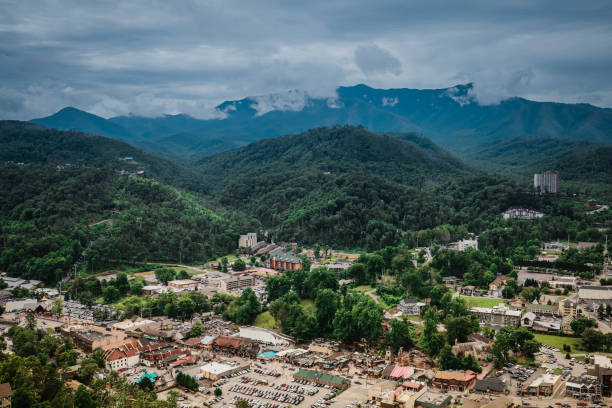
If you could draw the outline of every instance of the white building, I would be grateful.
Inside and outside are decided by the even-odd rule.
[[[426,307],[426,304],[417,300],[418,299],[411,298],[407,299],[403,299],[397,306],[397,310],[403,314],[410,315],[419,315],[422,307]]]
[[[534,188],[539,191],[546,193],[558,193],[558,171],[546,171],[548,172],[534,174]]]

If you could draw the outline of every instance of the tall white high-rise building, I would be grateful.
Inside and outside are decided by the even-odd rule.
[[[548,172],[534,174],[534,187],[538,190],[542,192],[549,193],[558,193],[558,171],[546,171]]]

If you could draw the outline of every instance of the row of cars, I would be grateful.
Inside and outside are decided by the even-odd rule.
[[[247,385],[235,384],[229,390],[229,391],[242,394],[248,396],[269,399],[285,404],[298,405],[304,400],[304,396],[300,395],[292,395],[274,391],[270,390],[263,390],[256,387],[252,387]]]
[[[277,378],[281,376],[281,374],[275,371],[271,370],[266,370],[258,368],[255,368],[253,371],[258,374],[275,377]]]
[[[316,388],[311,388],[301,387],[296,385],[284,384],[280,384],[274,388],[281,391],[283,391],[290,392],[299,394],[312,396],[318,393],[320,391]]]

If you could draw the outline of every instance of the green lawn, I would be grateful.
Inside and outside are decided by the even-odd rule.
[[[360,285],[362,286],[358,286],[352,289],[353,292],[357,292],[359,293],[363,292],[367,292],[374,289],[371,286],[367,285]]]
[[[279,330],[276,326],[276,322],[274,318],[270,313],[269,311],[265,311],[267,312],[260,313],[257,317],[253,325],[263,328],[271,330]]]
[[[571,345],[572,351],[582,350],[581,338],[542,334],[538,334],[534,334],[536,340],[541,343],[549,345],[557,348],[562,351],[563,349],[563,344]]]
[[[309,314],[315,315],[316,311],[316,306],[314,305],[314,301],[309,299],[302,299],[300,302],[305,312]]]
[[[496,306],[500,303],[504,303],[503,299],[486,298],[478,297],[469,297],[461,296],[459,297],[465,300],[468,307],[485,307],[489,308],[495,306]]]

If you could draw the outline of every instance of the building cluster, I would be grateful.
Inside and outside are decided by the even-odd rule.
[[[265,256],[266,258],[267,266],[272,269],[284,271],[285,270],[298,270],[302,268],[302,260],[293,253],[293,251],[287,251],[282,247],[273,243],[268,243],[264,241],[257,241],[257,235],[254,233],[250,233],[240,236],[238,244],[244,250],[248,253],[257,256]]]

